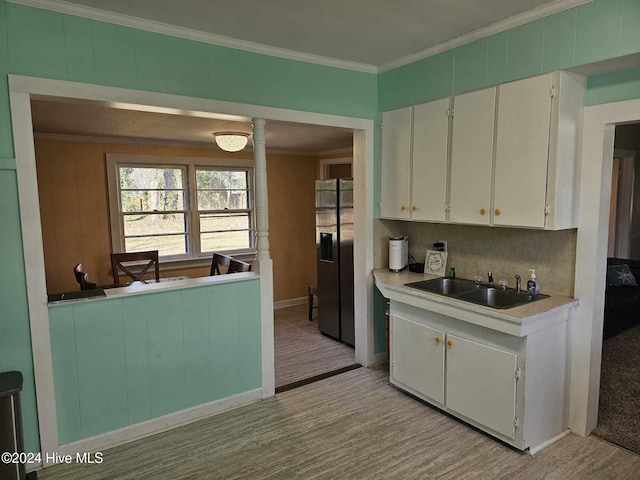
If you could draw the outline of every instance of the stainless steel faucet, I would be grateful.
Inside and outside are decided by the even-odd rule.
[[[516,283],[516,290],[519,294],[521,291],[521,279],[520,275],[515,275]]]
[[[493,285],[494,283],[493,276],[491,271],[489,271],[487,275],[488,275],[488,283],[489,285]]]

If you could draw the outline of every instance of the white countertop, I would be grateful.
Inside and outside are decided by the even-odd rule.
[[[431,275],[422,274],[405,271],[395,273],[385,269],[378,269],[373,272],[375,283],[385,297],[392,300],[433,311],[465,321],[513,335],[523,336],[561,320],[567,315],[571,315],[574,308],[577,304],[577,300],[568,296],[555,295],[526,304],[507,309],[496,309],[459,300],[455,298],[424,291],[405,286],[408,283],[437,278]]]
[[[155,283],[135,283],[130,286],[106,289],[104,291],[106,296],[62,300],[48,303],[49,306],[67,305],[76,302],[96,301],[127,297],[134,295],[140,295],[168,291],[233,282],[250,280],[260,277],[256,272],[244,272],[225,275],[219,275],[185,279]]]

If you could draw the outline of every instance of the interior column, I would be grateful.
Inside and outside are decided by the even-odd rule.
[[[263,398],[275,395],[274,348],[273,282],[273,266],[269,250],[269,230],[266,155],[265,119],[254,118],[252,122],[253,126],[253,150],[255,167],[255,201],[256,223],[256,244],[257,256],[254,270],[260,274],[262,351],[262,388]]]

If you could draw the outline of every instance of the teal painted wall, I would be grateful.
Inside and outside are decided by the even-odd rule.
[[[17,198],[17,182],[15,169],[11,162],[0,162],[0,368],[0,372],[17,370],[23,372],[24,382],[21,402],[23,413],[24,435],[25,448],[29,451],[39,451],[39,444],[37,416],[31,347],[31,342],[22,247],[20,216]]]
[[[13,4],[0,0],[0,203],[0,240],[0,306],[3,315],[0,321],[0,369],[19,369],[25,374],[25,388],[22,395],[26,449],[34,451],[39,449],[24,269],[22,258],[17,188],[9,106],[7,73],[73,81],[316,112],[375,119],[379,112],[549,71],[640,52],[640,0],[598,0],[378,75],[354,72],[254,54]],[[589,105],[640,97],[640,68],[589,78],[587,100]],[[379,216],[379,166],[380,136],[377,122],[374,138],[374,215]],[[380,353],[381,323],[376,320],[375,352]]]
[[[502,83],[555,70],[568,68],[640,52],[640,0],[595,0],[586,4],[441,53],[437,55],[383,73],[378,76],[378,102],[380,112]],[[639,98],[638,81],[639,69],[629,71],[624,75],[613,75],[588,81],[588,101],[594,104],[619,99]]]
[[[588,77],[588,84],[586,104],[593,105],[630,100],[640,98],[640,67],[603,75]],[[640,31],[640,22],[638,30]]]
[[[90,83],[149,91],[364,118],[375,118],[377,113],[377,75],[326,67],[245,52],[119,26],[0,1],[0,168],[0,198],[2,210],[0,214],[0,307],[3,313],[0,322],[0,370],[21,370],[25,376],[25,386],[22,396],[26,450],[37,451],[39,447],[28,313],[20,227],[12,132],[10,116],[7,74],[13,74]],[[100,425],[87,427],[91,431],[99,430]]]
[[[261,362],[260,291],[257,279],[160,293],[134,296],[122,299],[106,299],[49,307],[55,393],[60,443],[65,444],[261,387]]]

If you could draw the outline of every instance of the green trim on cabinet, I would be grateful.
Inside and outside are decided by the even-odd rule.
[[[381,293],[378,288],[374,286],[374,333],[374,353],[378,354],[386,352],[386,313],[388,301]]]

